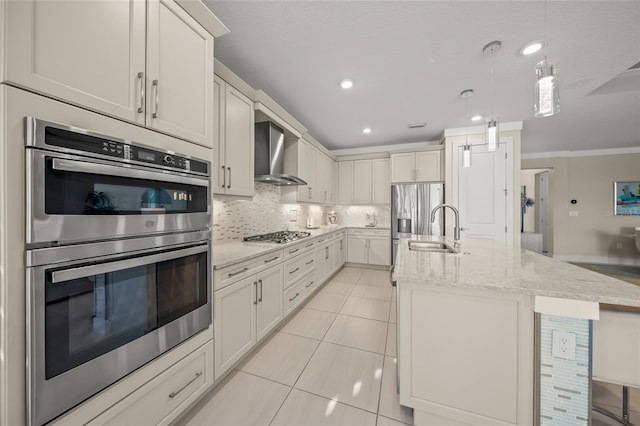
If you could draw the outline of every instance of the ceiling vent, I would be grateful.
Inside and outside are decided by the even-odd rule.
[[[408,124],[408,128],[412,129],[425,127],[427,123],[425,122],[421,122],[423,123],[416,123]]]

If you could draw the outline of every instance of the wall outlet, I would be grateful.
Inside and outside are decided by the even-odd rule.
[[[557,330],[553,330],[552,335],[552,357],[570,360],[575,360],[576,352],[576,333],[568,332]]]
[[[578,215],[578,211],[569,211],[569,216],[573,217],[577,217]]]

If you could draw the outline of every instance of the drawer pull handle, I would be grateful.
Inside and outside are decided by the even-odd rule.
[[[193,378],[180,389],[169,394],[169,398],[174,398],[192,383],[200,377],[203,373],[202,371],[198,371]]]
[[[304,247],[307,248],[313,246],[314,243],[309,243],[311,244],[308,244]]]
[[[145,92],[144,73],[140,71],[137,75],[138,80],[139,78],[140,86],[140,105],[137,110],[138,113],[142,113],[144,112],[145,100]]]
[[[299,296],[299,293],[295,293],[297,294],[288,300],[291,302],[292,301]]]
[[[289,274],[291,274],[297,272],[299,269],[299,267],[295,268],[294,270],[290,271],[289,270]]]
[[[314,259],[309,260],[311,261],[306,262],[306,265],[308,265],[314,262]]]
[[[304,286],[307,288],[313,285],[314,283],[314,281],[311,281],[308,285]]]
[[[249,269],[250,268],[246,267],[241,270],[233,273],[228,273],[228,277],[232,277],[239,274],[243,273],[249,270]]]
[[[159,116],[158,112],[159,104],[159,81],[156,79],[152,81],[152,85],[154,89],[155,93],[155,104],[154,111],[152,115],[152,118],[158,118]]]
[[[291,250],[289,253],[291,254],[296,252],[300,250],[298,249],[294,249],[295,250]]]
[[[264,260],[264,263],[269,263],[278,259],[280,257],[276,256],[271,259]]]

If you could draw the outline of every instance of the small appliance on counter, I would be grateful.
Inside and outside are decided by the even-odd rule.
[[[316,229],[320,227],[320,222],[318,218],[313,218],[309,217],[307,218],[306,227],[308,229]]]
[[[338,224],[337,223],[337,213],[334,211],[329,211],[327,215],[329,223],[332,225]]]

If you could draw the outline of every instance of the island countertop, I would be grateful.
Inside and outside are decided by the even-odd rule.
[[[638,286],[535,253],[490,239],[462,239],[460,253],[429,252],[409,250],[408,239],[400,239],[394,272],[394,278],[400,283],[430,285],[512,292],[541,296],[579,300],[618,305],[640,307],[640,290]],[[449,238],[416,236],[412,239],[453,242]]]

